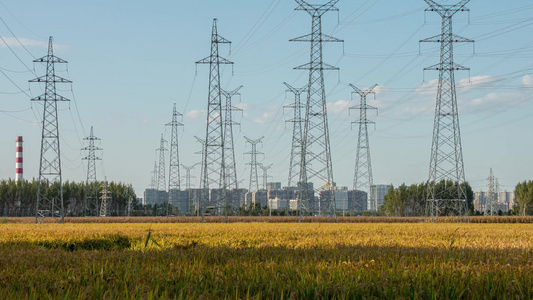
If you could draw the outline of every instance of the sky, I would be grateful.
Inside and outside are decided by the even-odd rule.
[[[55,54],[69,63],[56,66],[56,75],[71,79],[73,84],[57,84],[58,93],[72,101],[59,103],[58,110],[63,180],[82,181],[86,179],[87,162],[81,159],[88,154],[81,151],[92,126],[103,150],[98,152],[97,179],[132,183],[139,198],[150,184],[161,136],[169,141],[173,104],[182,113],[179,146],[181,164],[190,165],[200,162],[200,145],[194,136],[205,137],[209,69],[206,65],[195,66],[195,62],[210,55],[211,22],[217,17],[219,34],[232,42],[231,46],[221,45],[219,54],[235,63],[221,68],[221,86],[228,91],[243,85],[240,96],[233,97],[233,104],[244,110],[235,114],[234,139],[239,185],[248,189],[250,173],[249,163],[251,146],[243,138],[257,139],[264,136],[258,161],[271,167],[268,180],[287,184],[292,132],[292,110],[283,107],[295,99],[286,89],[283,81],[300,88],[306,85],[307,72],[292,69],[309,61],[309,44],[288,40],[310,33],[312,20],[306,12],[295,11],[296,1],[288,0],[102,1],[74,1],[0,0],[0,11],[0,179],[15,178],[15,138],[20,135],[24,137],[24,178],[38,178],[43,104],[29,99],[41,94],[44,87],[27,81],[45,74],[45,66],[32,61],[47,54],[48,37],[53,36]],[[422,183],[428,179],[438,72],[422,70],[439,62],[439,44],[418,42],[440,33],[440,18],[435,12],[425,12],[427,5],[423,0],[340,0],[337,5],[339,12],[328,12],[322,19],[323,32],[345,41],[324,45],[324,61],[341,69],[325,72],[325,80],[334,182],[341,186],[353,187],[357,131],[358,111],[348,109],[360,101],[348,84],[364,89],[377,84],[375,96],[368,96],[368,104],[379,108],[368,116],[376,125],[368,125],[374,184]],[[487,189],[490,167],[500,184],[500,190],[512,190],[518,182],[532,179],[533,161],[532,149],[533,107],[530,96],[533,91],[533,3],[529,0],[472,0],[467,6],[471,11],[458,13],[454,18],[454,33],[476,41],[455,45],[454,61],[471,69],[455,73],[466,179],[476,191]],[[192,187],[199,187],[200,167],[193,169]],[[185,170],[181,168],[182,186],[185,182]],[[455,1],[440,1],[451,5]]]

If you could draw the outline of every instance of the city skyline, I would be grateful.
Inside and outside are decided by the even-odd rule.
[[[207,107],[208,72],[205,67],[196,69],[194,62],[208,54],[212,18],[218,18],[219,33],[233,42],[232,47],[221,47],[221,55],[233,61],[236,65],[222,68],[222,89],[232,90],[243,84],[240,96],[232,100],[244,111],[234,117],[242,125],[235,128],[235,150],[239,187],[248,187],[249,173],[244,135],[254,139],[266,136],[258,150],[265,153],[260,162],[273,167],[269,172],[275,182],[286,182],[288,177],[292,126],[284,121],[292,119],[292,111],[282,108],[294,100],[282,82],[298,87],[305,86],[307,73],[292,68],[308,62],[309,50],[305,43],[290,43],[289,39],[309,32],[309,16],[293,11],[298,5],[293,1],[240,1],[227,4],[210,1],[178,4],[163,0],[157,5],[124,1],[81,3],[57,2],[45,7],[38,6],[38,0],[19,3],[0,2],[0,17],[9,28],[0,26],[0,66],[4,74],[0,74],[1,149],[0,178],[15,178],[15,140],[19,135],[24,137],[24,179],[38,178],[42,105],[30,102],[30,97],[40,94],[39,86],[27,83],[36,74],[43,74],[43,66],[31,64],[33,59],[45,55],[48,36],[54,36],[55,53],[69,62],[68,69],[57,69],[58,74],[73,81],[72,87],[59,88],[57,92],[73,101],[59,104],[59,122],[64,181],[85,181],[86,169],[81,149],[92,125],[95,135],[101,138],[102,162],[97,164],[97,179],[131,183],[139,197],[149,185],[161,133],[170,141],[170,131],[163,126],[171,121],[173,104],[182,115],[183,130],[179,131],[180,163],[191,166],[202,159],[196,153],[202,149],[193,136],[205,137],[205,111]],[[368,98],[369,104],[378,108],[378,115],[368,115],[376,124],[376,128],[369,128],[374,184],[408,184],[426,181],[428,176],[436,90],[437,73],[422,69],[438,62],[439,50],[437,45],[419,45],[419,40],[440,33],[440,19],[424,10],[428,7],[423,0],[399,4],[394,1],[361,1],[356,3],[341,0],[338,4],[339,15],[331,14],[323,19],[324,32],[344,40],[344,46],[326,46],[325,60],[341,70],[326,73],[326,89],[333,164],[333,177],[338,186],[352,187],[357,133],[349,124],[358,118],[347,109],[358,102],[358,97],[351,97],[350,83],[363,88],[376,84],[376,98]],[[524,0],[507,3],[473,0],[467,5],[471,12],[458,15],[454,21],[456,32],[475,40],[475,52],[471,45],[456,46],[456,62],[470,66],[471,72],[456,72],[456,77],[466,178],[475,192],[486,187],[490,167],[500,182],[502,190],[512,190],[518,182],[532,178],[527,166],[533,162],[528,152],[533,142],[528,137],[533,115],[533,108],[528,100],[533,87],[533,40],[526,35],[533,25],[533,5]],[[200,166],[194,169],[194,187],[199,188]],[[42,15],[53,15],[53,21],[42,23]],[[182,185],[186,182],[182,171]]]

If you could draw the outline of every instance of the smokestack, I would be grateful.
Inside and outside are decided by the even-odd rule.
[[[18,136],[16,140],[16,172],[15,181],[19,182],[18,181],[23,179],[23,148],[22,144],[23,142],[23,138],[22,136]]]

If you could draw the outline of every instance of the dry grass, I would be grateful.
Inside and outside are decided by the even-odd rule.
[[[174,216],[172,217],[65,217],[65,223],[201,223],[201,217],[178,217]],[[424,223],[424,217],[337,217],[337,223]],[[244,217],[230,216],[228,219],[229,223],[293,223],[298,222],[298,217],[292,216],[279,217],[281,216],[269,217],[262,216],[254,217]],[[469,216],[470,223],[533,223],[533,216],[522,217],[520,216]],[[35,223],[35,217],[11,217],[6,219],[2,223],[31,224]],[[326,217],[306,217],[301,221],[304,223],[330,223],[332,218]],[[441,217],[436,221],[439,223],[460,223],[461,220],[455,217]],[[224,217],[211,217],[205,217],[206,223],[224,223]],[[42,223],[55,223],[55,219],[47,218]]]
[[[533,226],[528,224],[393,224],[272,223],[203,224],[197,223],[148,224],[144,223],[104,224],[0,224],[0,292],[5,298],[80,299],[231,298],[277,299],[290,298],[346,299],[361,298],[405,298],[416,299],[439,298],[451,299],[500,298],[529,299],[533,298],[533,277],[531,273],[533,261]]]

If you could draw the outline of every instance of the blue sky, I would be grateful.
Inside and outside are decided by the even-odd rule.
[[[286,185],[290,152],[291,124],[284,122],[292,117],[292,111],[282,107],[294,101],[292,95],[285,93],[284,80],[297,88],[305,85],[307,73],[292,68],[308,62],[309,44],[287,41],[310,32],[310,16],[294,9],[297,3],[291,0],[171,1],[46,1],[1,0],[0,5],[0,37],[0,67],[4,74],[0,76],[0,178],[14,177],[16,135],[24,135],[24,178],[38,177],[42,104],[29,102],[29,96],[41,95],[42,87],[27,81],[44,74],[44,67],[31,61],[45,55],[48,36],[54,36],[56,54],[69,62],[68,67],[58,65],[57,74],[71,79],[74,84],[58,86],[58,93],[74,101],[60,104],[59,117],[64,180],[85,180],[86,168],[81,149],[92,125],[101,142],[103,161],[97,164],[97,178],[132,183],[139,197],[149,185],[161,134],[168,140],[170,132],[164,125],[171,120],[173,103],[183,115],[184,128],[180,133],[180,161],[187,166],[200,161],[200,147],[194,136],[204,137],[207,100],[208,68],[203,65],[196,67],[194,62],[209,55],[212,18],[218,18],[219,34],[233,42],[231,49],[221,45],[221,55],[235,62],[233,76],[231,66],[222,70],[222,87],[231,90],[243,84],[240,97],[234,97],[234,103],[245,110],[234,118],[242,126],[234,128],[238,174],[241,187],[249,187],[249,157],[242,154],[250,150],[243,136],[253,139],[265,137],[258,149],[265,154],[259,157],[260,162],[273,165],[269,175]],[[357,120],[358,112],[347,110],[360,99],[351,97],[350,83],[362,88],[378,84],[376,97],[368,103],[379,108],[378,115],[368,115],[377,125],[369,127],[374,183],[420,183],[428,178],[436,89],[437,72],[422,69],[439,62],[438,44],[418,44],[420,40],[440,33],[440,18],[434,13],[424,13],[425,1],[362,0],[352,1],[341,0],[338,4],[339,13],[331,12],[323,17],[323,31],[344,40],[344,44],[329,44],[324,46],[324,61],[339,67],[341,71],[325,73],[334,178],[337,184],[352,187],[357,133],[350,123]],[[466,178],[476,190],[486,189],[490,167],[499,181],[502,189],[512,190],[517,182],[532,178],[531,131],[533,119],[531,96],[533,89],[533,2],[526,0],[503,1],[473,0],[468,5],[471,13],[459,13],[454,19],[454,33],[476,40],[475,46],[463,43],[455,47],[455,62],[472,68],[470,72],[457,72],[456,77]],[[200,170],[197,166],[192,184],[198,188]]]

